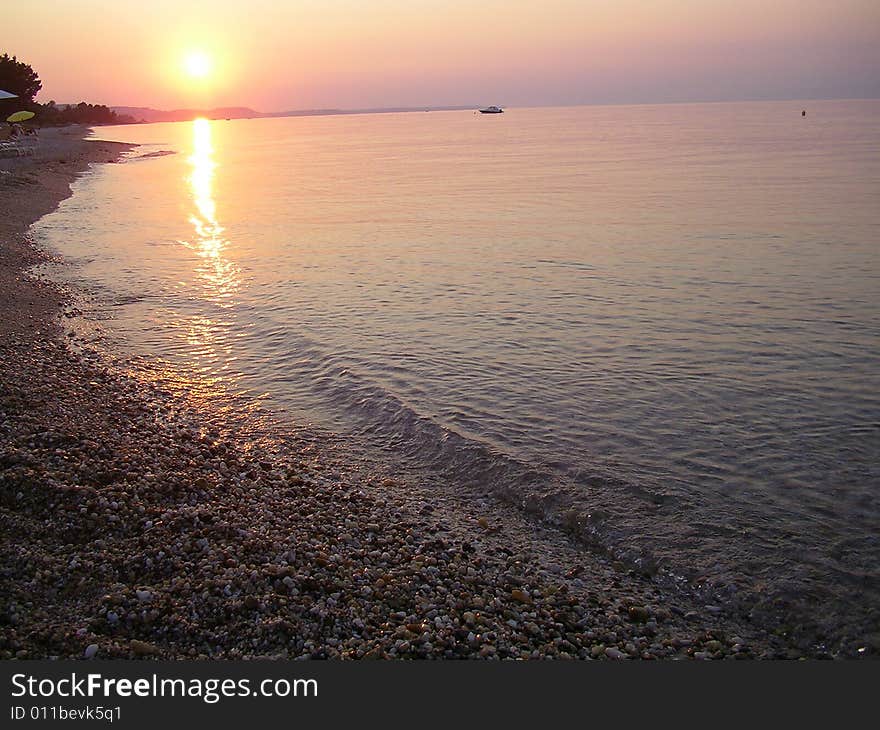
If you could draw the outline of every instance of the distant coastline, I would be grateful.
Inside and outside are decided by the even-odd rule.
[[[457,111],[476,111],[485,104],[464,105],[411,106],[301,109],[272,112],[263,112],[247,107],[226,106],[207,109],[190,108],[167,110],[136,106],[112,106],[108,108],[119,115],[130,117],[137,123],[190,121],[197,118],[207,118],[212,120],[320,116]],[[518,108],[569,107],[591,106],[608,107],[636,107],[678,105],[703,105],[707,104],[730,105],[749,103],[766,103],[793,104],[800,108],[806,104],[819,104],[837,101],[846,101],[872,103],[880,100],[874,97],[855,97],[789,98],[767,99],[757,97],[738,99],[686,99],[666,101],[648,100],[640,102],[617,102],[602,100],[552,104],[518,105]]]
[[[190,121],[196,118],[206,118],[215,120],[224,119],[276,118],[281,117],[346,115],[440,111],[459,111],[476,109],[478,105],[460,105],[456,106],[400,107],[365,108],[355,109],[311,109],[274,112],[260,112],[247,107],[220,107],[209,109],[191,109],[159,110],[148,107],[114,106],[110,108],[117,114],[130,117],[141,123]]]

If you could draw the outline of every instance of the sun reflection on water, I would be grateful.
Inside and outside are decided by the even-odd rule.
[[[188,181],[194,208],[189,217],[194,233],[192,240],[181,242],[201,259],[195,270],[198,298],[216,305],[224,310],[230,308],[240,287],[240,270],[224,255],[230,243],[225,236],[225,230],[218,220],[214,189],[215,172],[217,168],[214,153],[211,122],[206,119],[196,119],[193,123],[193,150],[188,160],[190,167]],[[222,371],[229,367],[231,350],[228,330],[232,323],[228,316],[222,315],[189,317],[182,328],[182,334],[197,362],[202,363],[202,370],[213,370],[219,364]]]
[[[232,297],[239,289],[239,270],[223,254],[229,243],[224,236],[224,230],[217,218],[213,187],[215,172],[217,165],[214,158],[211,123],[206,119],[196,119],[193,123],[193,152],[189,160],[192,169],[189,178],[195,209],[189,219],[194,228],[195,237],[190,246],[203,260],[203,264],[196,270],[206,288],[205,295],[211,301],[224,306],[230,306]]]

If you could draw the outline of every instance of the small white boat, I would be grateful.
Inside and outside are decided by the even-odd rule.
[[[484,108],[478,110],[482,114],[496,114],[503,113],[503,109],[497,106],[491,106]]]

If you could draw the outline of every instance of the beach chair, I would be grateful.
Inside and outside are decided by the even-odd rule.
[[[21,149],[30,150],[32,154],[39,145],[39,136],[34,132],[30,132],[20,136],[16,139],[18,144]]]
[[[5,159],[26,156],[34,156],[38,140],[37,136],[20,135],[13,137],[11,126],[6,125],[0,128],[0,159]]]

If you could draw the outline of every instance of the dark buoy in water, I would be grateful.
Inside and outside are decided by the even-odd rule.
[[[804,109],[802,112],[802,117],[805,117],[806,116],[806,112]]]

